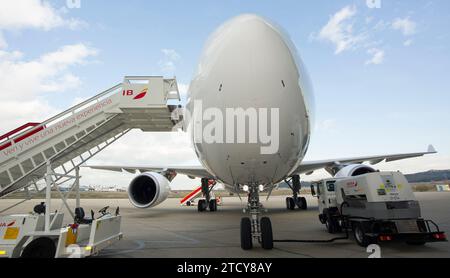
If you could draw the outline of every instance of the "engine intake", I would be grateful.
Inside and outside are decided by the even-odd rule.
[[[135,207],[144,209],[156,206],[165,200],[166,200],[170,192],[169,181],[165,177],[160,174],[152,172],[143,173],[132,180],[128,188],[128,194],[130,201]]]
[[[375,172],[377,171],[373,168],[367,165],[361,164],[354,164],[346,166],[345,167],[338,171],[334,177],[339,178],[348,177],[352,177],[366,174]]]

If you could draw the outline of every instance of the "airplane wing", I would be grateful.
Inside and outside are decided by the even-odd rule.
[[[298,168],[294,171],[292,175],[297,174],[304,174],[311,175],[315,170],[324,169],[331,173],[332,173],[334,168],[341,166],[344,164],[360,164],[368,161],[371,165],[375,165],[384,161],[389,162],[405,159],[424,156],[425,155],[438,153],[431,144],[426,152],[425,152],[398,154],[387,155],[369,156],[358,157],[335,159],[315,161],[306,161],[302,162]]]
[[[214,178],[204,167],[200,166],[185,166],[165,167],[139,166],[95,166],[85,165],[82,167],[101,170],[103,170],[120,172],[125,171],[134,174],[137,172],[158,172],[173,171],[179,174],[185,175],[191,178],[208,178],[212,179]]]
[[[335,168],[342,166],[344,164],[360,164],[368,161],[372,166],[384,161],[389,162],[410,158],[419,157],[429,154],[433,154],[437,153],[433,146],[431,144],[426,152],[411,153],[373,156],[368,156],[348,158],[334,159],[315,161],[303,161],[300,165],[292,174],[304,174],[311,175],[315,170],[324,169],[331,173],[333,172]],[[96,166],[84,165],[83,167],[94,169],[120,172],[125,171],[133,174],[137,172],[158,172],[173,171],[179,174],[185,175],[191,178],[207,178],[214,179],[215,177],[208,172],[203,166],[185,166],[163,167],[141,166]]]

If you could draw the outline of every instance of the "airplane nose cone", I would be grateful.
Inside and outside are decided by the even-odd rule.
[[[261,16],[254,14],[243,14],[232,18],[223,24],[222,26],[226,27],[227,25],[230,26],[242,26],[252,24],[257,24],[269,26],[275,25],[271,21]]]
[[[191,94],[188,103],[189,111],[201,111],[193,114],[197,129],[204,135],[204,131],[212,131],[214,139],[194,145],[202,163],[221,180],[229,184],[245,184],[250,183],[268,184],[281,180],[295,165],[303,153],[309,128],[305,103],[300,85],[301,74],[297,62],[296,52],[289,38],[277,25],[262,17],[251,14],[245,14],[234,18],[225,23],[209,38],[200,61],[197,73],[190,87]],[[214,123],[224,123],[216,130],[211,130],[211,122],[200,117],[203,111],[221,111],[221,117],[217,117]],[[196,101],[200,101],[202,106],[193,107]],[[207,127],[203,131],[199,128],[200,124]],[[270,145],[270,153],[263,151]],[[270,140],[265,139],[270,134]],[[214,159],[220,156],[224,159]]]
[[[237,16],[229,20],[228,22],[224,23],[224,25],[228,25],[227,24],[231,25],[250,24],[250,23],[257,24],[264,24],[269,25],[269,21],[261,16],[259,16],[255,14],[244,14]]]
[[[263,17],[252,14],[244,14],[230,20],[218,28],[208,40],[198,67],[196,80],[209,80],[215,82],[222,96],[226,96],[225,102],[236,98],[240,98],[240,104],[249,107],[266,107],[277,106],[276,103],[269,103],[261,98],[261,89],[254,86],[264,87],[264,81],[268,77],[279,76],[278,85],[285,86],[285,80],[289,78],[297,81],[299,77],[295,50],[290,47],[290,40],[280,28]],[[290,72],[293,76],[280,76],[280,71],[283,66],[295,69]],[[249,80],[260,79],[262,82],[249,87]],[[220,80],[211,80],[211,76],[220,77]],[[279,87],[274,93],[280,91]]]
[[[231,43],[239,43],[242,45],[249,45],[256,46],[262,43],[275,33],[278,35],[281,33],[276,26],[263,17],[252,14],[245,14],[233,18],[226,22],[217,29],[209,39],[207,44],[207,48],[204,53],[207,55],[212,52],[225,48]]]

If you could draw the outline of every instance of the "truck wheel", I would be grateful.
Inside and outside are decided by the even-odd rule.
[[[354,237],[358,245],[359,245],[362,247],[366,247],[370,245],[370,241],[368,237],[365,234],[365,232],[361,223],[355,223],[353,226]]]
[[[327,223],[326,222],[326,220],[324,218],[324,214],[320,214],[319,217],[319,221],[323,224]]]
[[[341,225],[341,221],[335,220],[336,224],[336,231],[337,233],[341,233],[343,230],[343,226]]]
[[[333,219],[329,216],[328,216],[325,223],[327,229],[330,234],[333,234],[337,232],[336,224],[334,220],[335,219]]]
[[[252,241],[251,224],[250,218],[246,217],[241,219],[241,223],[240,227],[241,233],[241,248],[244,250],[248,250],[252,249],[253,245]]]
[[[260,222],[261,228],[261,242],[262,248],[266,250],[270,250],[273,249],[273,235],[271,222],[269,218],[267,217],[263,217]]]
[[[338,232],[338,227],[339,225],[336,219],[332,216],[331,212],[327,209],[325,209],[324,212],[323,217],[325,218],[324,220],[327,230],[330,234],[334,234],[334,233]]]
[[[33,241],[25,247],[24,251],[22,253],[21,257],[24,258],[55,258],[56,251],[56,247],[54,242],[53,240],[49,238],[42,237]]]

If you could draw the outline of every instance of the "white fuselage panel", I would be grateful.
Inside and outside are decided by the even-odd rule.
[[[308,77],[290,39],[277,27],[260,17],[252,15],[244,15],[233,19],[221,26],[212,36],[207,43],[196,74],[190,86],[187,106],[188,116],[188,128],[197,154],[203,166],[221,181],[229,185],[252,185],[256,184],[271,185],[284,179],[300,164],[307,150],[310,137],[312,114],[312,92]],[[245,128],[247,137],[245,142],[227,142],[227,110],[241,108],[245,111],[268,111],[268,126],[262,128],[258,126],[258,134],[265,128],[269,135],[278,129],[279,135],[270,144],[261,141],[259,136],[257,142],[250,142],[250,132],[254,132],[254,127],[251,127],[250,120],[246,121]],[[199,128],[198,122],[202,122],[203,127],[208,124],[204,113],[209,107],[221,111],[224,117],[223,141],[207,142],[198,140]],[[264,154],[261,150],[270,145],[278,147],[274,153]],[[279,110],[279,121],[271,122],[272,108]],[[236,121],[234,133],[238,134]],[[258,123],[262,120],[258,114]],[[201,108],[197,105],[201,100]]]

